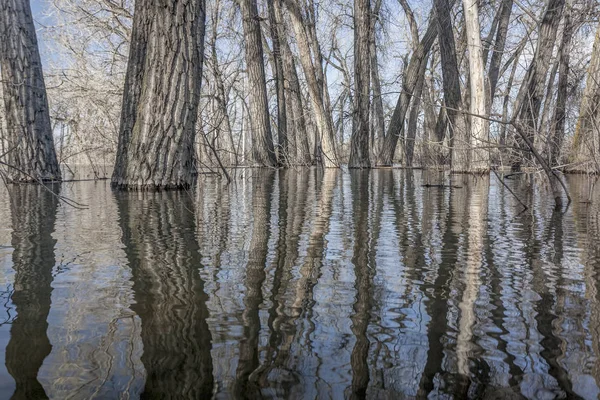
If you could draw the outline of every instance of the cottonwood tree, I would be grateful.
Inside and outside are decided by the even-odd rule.
[[[371,21],[370,10],[371,12],[370,0],[354,0],[354,80],[355,88],[353,122],[349,168],[370,168],[369,133],[369,109],[370,87],[370,72],[371,62],[370,51]]]
[[[7,1],[0,2],[0,68],[2,75],[2,90],[5,110],[8,169],[7,173],[9,180],[17,182],[31,182],[61,180],[61,175],[55,149],[46,90],[36,35],[29,0]]]
[[[194,175],[193,167],[195,128],[201,83],[205,26],[205,5],[203,0],[187,0],[163,4],[157,0],[136,1],[134,18],[127,73],[125,83],[116,162],[111,184],[116,188],[140,190],[187,188],[192,184]]]

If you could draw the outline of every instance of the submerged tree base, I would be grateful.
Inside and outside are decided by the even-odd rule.
[[[115,182],[111,182],[111,187],[114,189],[125,191],[152,192],[163,191],[186,190],[191,188],[191,184],[187,183],[158,184],[143,184],[121,183]]]

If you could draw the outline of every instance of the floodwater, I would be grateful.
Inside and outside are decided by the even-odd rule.
[[[32,399],[243,398],[341,399],[346,398],[400,399],[405,398],[599,398],[600,383],[600,192],[594,188],[590,205],[590,179],[578,176],[567,177],[574,203],[557,212],[542,182],[524,179],[507,183],[530,208],[526,211],[496,178],[446,177],[420,171],[384,170],[343,172],[335,170],[254,170],[238,171],[235,185],[211,176],[200,176],[197,188],[191,192],[113,193],[107,181],[63,183],[49,188],[87,207],[79,210],[59,202],[52,192],[36,185],[0,188],[0,358],[0,398]],[[445,182],[447,187],[423,186]]]

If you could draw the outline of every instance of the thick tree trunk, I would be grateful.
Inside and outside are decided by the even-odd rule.
[[[421,99],[423,92],[425,77],[425,71],[427,67],[428,55],[427,53],[424,62],[421,63],[421,68],[415,88],[407,127],[405,149],[405,163],[407,167],[413,167],[414,151],[418,119],[421,105]]]
[[[463,171],[468,167],[468,138],[464,131],[464,117],[458,113],[462,106],[459,75],[451,13],[452,7],[447,0],[434,0],[434,7],[438,30],[438,40],[440,48],[440,52],[442,68],[445,110],[450,136],[450,141],[452,148],[452,170]]]
[[[598,26],[590,64],[588,68],[588,74],[586,79],[586,83],[580,108],[580,112],[574,139],[573,150],[574,151],[573,160],[576,164],[570,169],[572,172],[595,173],[600,173],[600,161],[599,157],[600,141],[600,23]]]
[[[315,120],[319,137],[314,146],[320,147],[322,151],[317,151],[319,157],[322,153],[321,161],[325,167],[338,167],[338,162],[337,155],[335,149],[333,126],[331,118],[328,114],[324,95],[323,84],[319,84],[318,76],[322,76],[321,64],[313,61],[311,55],[311,49],[308,36],[304,25],[302,13],[298,3],[293,0],[284,0],[284,1],[289,12],[297,43],[300,55],[300,59],[307,83],[310,99],[315,116]]]
[[[284,85],[284,74],[283,63],[281,53],[281,39],[274,7],[274,0],[267,0],[271,35],[273,50],[273,57],[275,68],[275,82],[277,97],[277,114],[278,160],[280,164],[289,165],[293,164],[293,157],[290,157],[290,152],[287,128],[287,110],[286,93]]]
[[[354,0],[354,88],[355,86],[353,121],[353,129],[351,141],[351,150],[348,168],[370,168],[369,133],[369,109],[370,87],[370,27],[371,21],[370,10],[371,12],[370,0]]]
[[[531,143],[535,142],[535,134],[542,101],[544,96],[544,86],[549,68],[550,66],[548,62],[552,55],[558,27],[564,6],[566,0],[549,0],[548,4],[539,29],[539,37],[535,54],[531,62],[515,103],[515,116]],[[511,160],[513,170],[520,170],[522,162],[522,156],[518,155]],[[517,135],[517,142],[523,150],[527,150],[529,146]]]
[[[557,165],[559,161],[559,157],[565,133],[565,127],[566,111],[568,92],[568,82],[570,67],[570,55],[572,38],[574,28],[571,15],[572,11],[571,6],[567,6],[564,19],[563,35],[559,51],[559,75],[557,95],[555,110],[552,120],[549,138],[549,161],[551,166]]]
[[[205,6],[203,0],[185,0],[174,3],[165,3],[152,0],[144,2],[137,1],[123,101],[117,160],[112,179],[112,185],[121,189],[143,190],[187,188],[191,185],[194,177],[193,168],[195,129],[201,82],[205,26]]]
[[[252,116],[250,120],[252,131],[252,151],[254,162],[262,166],[277,166],[277,161],[271,131],[266,85],[262,39],[260,23],[256,0],[239,0],[243,23],[246,65],[250,95],[250,111]]]
[[[484,67],[480,31],[479,16],[477,0],[463,0],[469,59],[469,67],[470,111],[471,117],[469,142],[471,147],[469,167],[463,172],[481,173],[489,171],[490,163],[489,150],[482,147],[488,147],[489,135],[489,125],[487,120],[476,116],[477,115],[485,116],[487,111],[486,102],[486,95],[484,75]]]
[[[7,171],[9,179],[16,182],[27,182],[60,180],[61,176],[54,144],[43,72],[29,0],[3,0],[0,4],[0,68],[2,75],[2,88],[5,110],[8,162],[12,167]]]

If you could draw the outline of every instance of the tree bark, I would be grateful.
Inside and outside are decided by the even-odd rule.
[[[174,3],[164,3],[157,0],[150,0],[143,2],[137,0],[133,26],[132,39],[124,92],[117,159],[111,183],[116,188],[135,190],[177,189],[190,187],[194,178],[193,168],[195,128],[201,83],[205,26],[205,5],[203,0],[184,0]]]
[[[372,14],[371,27],[371,41],[370,48],[371,66],[370,64],[371,72],[372,100],[371,106],[373,126],[371,132],[371,151],[374,157],[378,154],[379,148],[384,137],[385,131],[385,127],[383,103],[381,87],[381,81],[379,73],[379,65],[377,53],[377,42],[375,25],[377,21],[382,0],[376,0]]]
[[[262,166],[277,166],[277,161],[271,131],[266,85],[262,39],[260,27],[260,20],[256,0],[239,0],[243,23],[246,65],[250,95],[250,111],[252,115],[250,122],[252,130],[252,151],[254,162]]]
[[[590,63],[586,80],[586,85],[581,103],[579,117],[574,138],[573,151],[573,160],[576,164],[569,170],[573,172],[591,173],[600,173],[599,151],[600,145],[600,23],[597,30]]]
[[[464,171],[468,166],[467,136],[464,131],[464,123],[459,124],[460,120],[464,120],[463,116],[459,115],[458,112],[462,106],[462,101],[460,87],[459,75],[451,13],[452,7],[447,0],[434,0],[434,7],[438,30],[438,38],[442,67],[445,111],[450,135],[450,141],[452,149],[452,171]]]
[[[503,0],[501,7],[500,16],[496,38],[491,58],[488,75],[489,81],[489,108],[491,109],[499,77],[500,66],[504,52],[510,18],[512,12],[513,0]]]
[[[370,168],[369,133],[369,109],[370,87],[370,27],[371,21],[370,10],[371,12],[370,0],[354,0],[354,84],[355,90],[353,120],[353,129],[351,141],[351,150],[348,168]]]
[[[29,0],[3,0],[0,4],[0,68],[2,75],[2,90],[5,110],[8,162],[13,167],[7,171],[9,180],[17,182],[32,182],[60,180],[61,175],[55,149],[42,67]]]
[[[321,64],[313,61],[311,55],[311,49],[309,41],[309,37],[305,29],[304,19],[298,2],[291,0],[283,0],[289,12],[297,43],[300,56],[300,60],[308,86],[309,95],[315,117],[318,133],[320,137],[316,141],[315,145],[322,148],[318,155],[322,155],[320,162],[326,167],[338,167],[338,161],[335,148],[333,127],[331,116],[327,114],[327,109],[324,94],[324,85],[319,83],[317,77],[322,75]],[[320,75],[317,69],[321,70]]]
[[[470,161],[467,169],[463,172],[480,173],[489,172],[490,164],[489,150],[482,148],[487,147],[489,138],[489,121],[475,116],[478,115],[484,116],[487,112],[486,101],[486,94],[484,76],[484,67],[480,34],[479,13],[477,0],[463,0],[463,5],[467,38],[469,61],[469,69],[470,111],[471,117],[469,143],[471,148],[470,157]]]
[[[529,67],[515,103],[515,114],[517,119],[527,135],[530,142],[535,144],[535,135],[537,128],[537,124],[544,93],[544,87],[549,67],[548,61],[552,55],[558,27],[564,6],[566,0],[549,0],[547,7],[540,25],[538,41],[535,54]],[[522,158],[520,155],[512,158],[512,170],[520,170],[522,162]],[[517,142],[521,148],[525,150],[528,148],[525,142],[517,135]]]

